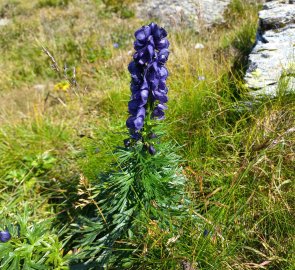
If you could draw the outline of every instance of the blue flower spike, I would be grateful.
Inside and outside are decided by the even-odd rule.
[[[130,115],[126,122],[126,125],[130,132],[130,137],[136,141],[140,140],[145,141],[143,134],[143,131],[151,132],[145,125],[146,119],[150,119],[161,120],[165,118],[164,110],[168,109],[165,103],[169,102],[167,97],[168,89],[166,85],[166,81],[168,76],[168,71],[165,65],[169,56],[169,43],[166,30],[151,22],[149,25],[142,27],[135,32],[135,39],[134,46],[135,52],[133,56],[133,61],[129,64],[128,69],[131,75],[131,81],[130,85],[131,93],[131,98],[128,104],[128,110]],[[155,150],[153,146],[150,146],[148,150],[151,155],[155,155]]]

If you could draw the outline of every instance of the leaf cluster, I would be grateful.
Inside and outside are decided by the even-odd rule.
[[[16,270],[21,269],[31,270],[40,269],[54,269],[59,270],[68,269],[66,257],[63,257],[63,244],[60,242],[56,233],[50,230],[51,224],[51,220],[41,220],[37,222],[30,222],[30,213],[27,207],[22,215],[14,215],[10,218],[14,219],[13,223],[8,220],[4,220],[3,223],[12,235],[11,240],[5,243],[0,243],[0,268],[4,270],[8,270],[12,269]]]
[[[112,265],[120,265],[121,259],[129,256],[141,247],[134,247],[131,243],[134,236],[139,237],[147,231],[144,224],[148,224],[147,220],[155,220],[159,221],[163,224],[168,220],[170,215],[182,215],[178,209],[182,207],[183,201],[183,187],[185,179],[182,175],[179,166],[180,158],[174,153],[172,144],[163,143],[157,145],[157,153],[151,156],[144,148],[141,143],[129,149],[121,148],[116,151],[117,159],[117,163],[114,165],[117,170],[113,171],[101,176],[98,180],[97,185],[88,188],[89,198],[92,198],[92,203],[95,208],[95,215],[90,217],[80,217],[73,226],[71,237],[75,239],[76,245],[79,251],[76,255],[77,260],[81,262],[90,263],[94,261],[100,267]],[[81,199],[84,203],[83,207],[85,207],[85,200]]]

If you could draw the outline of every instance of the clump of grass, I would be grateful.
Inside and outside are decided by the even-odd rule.
[[[116,12],[121,18],[126,19],[134,17],[134,11],[128,6],[133,3],[137,1],[135,0],[103,0],[103,2],[106,6],[109,9],[113,12]]]
[[[42,8],[45,7],[63,7],[68,5],[71,0],[39,0],[38,3],[38,7]]]

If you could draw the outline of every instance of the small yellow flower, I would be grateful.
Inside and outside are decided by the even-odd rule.
[[[62,81],[54,85],[54,91],[62,91],[66,92],[70,87],[70,83],[67,81]]]

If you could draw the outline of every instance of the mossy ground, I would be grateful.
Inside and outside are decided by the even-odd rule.
[[[295,96],[282,94],[275,98],[256,103],[251,100],[242,79],[247,61],[247,56],[254,42],[257,23],[258,4],[234,0],[226,16],[226,23],[197,33],[191,30],[177,32],[169,31],[171,51],[168,67],[170,74],[168,82],[170,93],[169,108],[165,122],[166,138],[181,146],[179,152],[183,159],[183,172],[188,177],[187,192],[192,201],[191,213],[204,221],[200,227],[193,218],[183,223],[181,230],[162,231],[159,225],[151,220],[146,238],[134,243],[141,247],[138,258],[140,269],[181,269],[181,264],[189,264],[196,269],[265,269],[290,270],[295,268],[294,184],[295,138]],[[114,159],[112,152],[128,136],[125,126],[130,77],[126,68],[131,59],[134,30],[147,22],[132,17],[132,9],[111,1],[45,0],[17,1],[0,0],[0,15],[11,20],[9,24],[0,28],[0,86],[0,215],[3,219],[13,223],[16,216],[20,216],[30,208],[29,222],[38,222],[45,219],[53,220],[52,234],[58,234],[56,228],[72,223],[81,210],[75,207],[80,197],[79,189],[85,178],[94,186],[98,174],[106,170]],[[46,48],[54,58],[60,71],[51,69],[52,61],[41,47]],[[195,43],[204,43],[204,49],[195,49]],[[71,252],[70,248],[64,247],[64,253]]]

